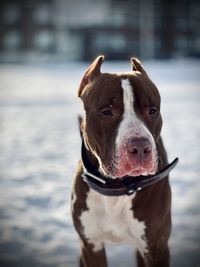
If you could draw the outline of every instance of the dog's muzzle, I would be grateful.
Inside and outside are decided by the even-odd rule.
[[[94,190],[101,194],[108,196],[115,196],[130,195],[137,191],[139,191],[156,183],[167,177],[171,170],[175,167],[178,162],[178,158],[176,158],[161,171],[153,175],[141,176],[143,175],[137,176],[126,176],[112,179],[112,177],[104,176],[96,169],[92,166],[89,160],[84,142],[82,142],[82,149],[81,153],[83,166],[84,168],[82,176],[85,182]]]

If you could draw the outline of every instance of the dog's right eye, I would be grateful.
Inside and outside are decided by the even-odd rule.
[[[101,117],[112,117],[113,116],[112,109],[110,108],[104,108],[100,110],[99,113]]]

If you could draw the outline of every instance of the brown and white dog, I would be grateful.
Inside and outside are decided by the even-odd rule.
[[[167,166],[167,158],[160,134],[162,126],[162,120],[160,112],[160,96],[157,88],[149,78],[138,59],[132,57],[132,71],[128,73],[113,74],[109,73],[101,73],[100,69],[104,56],[99,56],[90,66],[85,73],[80,85],[78,93],[84,104],[85,116],[81,122],[81,134],[90,166],[98,171],[102,177],[109,177],[114,180],[121,177],[152,176]],[[98,192],[90,187],[83,179],[84,167],[83,159],[79,164],[74,183],[72,195],[72,214],[75,228],[80,237],[81,247],[80,267],[107,267],[104,243],[128,243],[134,245],[137,249],[137,261],[139,267],[169,267],[169,254],[168,243],[171,227],[171,194],[168,176],[154,184],[132,194],[117,196],[107,196]]]

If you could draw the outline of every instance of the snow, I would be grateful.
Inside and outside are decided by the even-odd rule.
[[[77,267],[79,251],[79,244],[77,235],[72,225],[69,200],[73,174],[80,155],[80,142],[77,117],[82,111],[82,105],[76,95],[77,88],[82,75],[88,65],[80,63],[69,62],[65,64],[31,65],[0,65],[0,172],[0,266],[20,266]],[[159,61],[146,61],[144,65],[149,75],[159,88],[162,98],[163,129],[162,134],[170,162],[178,155],[180,162],[170,176],[173,197],[172,206],[172,215],[173,228],[170,242],[172,267],[197,267],[200,261],[199,251],[200,243],[200,209],[198,201],[200,190],[200,151],[199,147],[200,131],[200,74],[200,62],[196,60],[183,60]],[[134,249],[126,244],[121,246],[108,246],[109,267],[126,267],[133,266],[132,260],[135,264]],[[101,71],[129,71],[131,65],[127,62],[105,62]]]

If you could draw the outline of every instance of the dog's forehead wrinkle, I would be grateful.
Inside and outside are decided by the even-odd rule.
[[[147,98],[152,101],[152,99],[155,99],[155,101],[160,101],[160,95],[158,89],[154,83],[147,77],[137,76],[131,76],[133,75],[129,76],[130,83],[133,87],[135,92],[135,98],[139,98],[138,97],[141,99]]]
[[[102,106],[106,105],[115,104],[115,105],[119,104],[122,100],[123,93],[120,84],[122,83],[121,82],[118,78],[113,80],[105,82],[104,80],[103,84],[101,81],[96,81],[92,89],[88,91],[87,95],[85,96],[84,101],[85,105],[90,109],[95,109]]]
[[[107,73],[103,73],[96,79],[91,83],[91,88],[96,91],[97,90],[103,90],[105,88],[109,88],[114,90],[116,87],[120,85],[120,77],[116,74]]]
[[[149,95],[151,94],[150,90],[147,90],[147,87],[145,83],[142,82],[144,81],[140,81],[140,78],[138,79],[132,75],[130,75],[125,78],[123,76],[122,81],[122,83],[121,83],[123,90],[124,104],[129,106],[129,112],[135,117],[133,114],[135,114],[136,110],[135,109],[135,105],[140,104],[141,101],[144,102],[146,101],[148,105],[148,103]],[[125,88],[125,92],[124,90]]]

